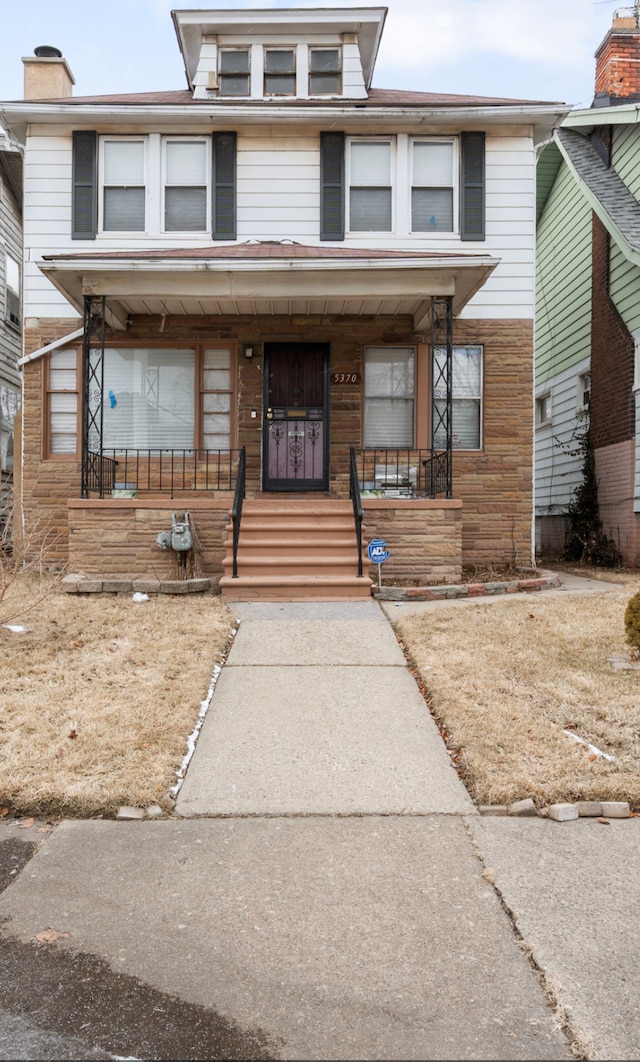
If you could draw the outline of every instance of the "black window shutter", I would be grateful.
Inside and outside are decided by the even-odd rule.
[[[320,194],[321,199],[320,220],[320,239],[324,241],[338,241],[344,239],[345,217],[345,194],[344,181],[345,165],[344,161],[345,151],[345,133],[325,132],[320,134],[321,139]]]
[[[93,240],[96,236],[97,212],[97,133],[93,131],[73,131],[72,138],[72,239],[85,240]]]
[[[236,230],[236,168],[237,134],[233,132],[213,133],[213,170],[212,235],[214,240],[233,240],[237,239]]]
[[[461,240],[485,240],[485,132],[462,132],[461,137]]]

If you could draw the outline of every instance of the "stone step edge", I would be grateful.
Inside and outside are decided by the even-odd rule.
[[[65,575],[59,586],[64,593],[143,593],[149,595],[202,593],[217,588],[217,580],[203,577],[183,580],[170,580],[103,578],[78,574]]]
[[[561,585],[558,575],[552,572],[542,571],[539,577],[507,581],[500,581],[484,583],[450,584],[425,587],[374,587],[373,595],[376,599],[385,601],[444,600],[459,598],[488,596],[557,588]],[[384,580],[384,568],[381,576]]]

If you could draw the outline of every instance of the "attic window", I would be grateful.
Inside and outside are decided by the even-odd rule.
[[[295,95],[296,89],[296,55],[294,49],[266,49],[264,60],[264,95]]]
[[[337,48],[311,48],[309,55],[309,95],[336,95],[341,93],[341,51]]]
[[[248,49],[221,49],[219,53],[219,74],[218,79],[220,96],[248,96],[250,92],[250,66]]]

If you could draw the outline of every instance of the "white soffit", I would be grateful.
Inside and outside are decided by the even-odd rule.
[[[258,261],[139,259],[49,259],[38,263],[41,270],[72,305],[82,314],[84,296],[106,296],[110,322],[117,329],[124,329],[129,314],[162,313],[242,314],[249,313],[284,314],[309,312],[330,314],[413,313],[415,330],[425,327],[426,307],[431,296],[453,296],[453,312],[458,315],[475,293],[481,288],[500,261],[492,256],[435,256],[426,261],[418,259],[346,260],[283,259]],[[314,311],[305,309],[313,303]]]

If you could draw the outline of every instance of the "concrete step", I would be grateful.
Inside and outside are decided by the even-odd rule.
[[[229,575],[224,575],[219,582],[223,600],[228,602],[237,601],[290,601],[307,600],[324,601],[369,599],[371,594],[371,580],[363,575],[362,579],[355,576],[328,576],[293,575],[285,576],[279,575],[241,575],[235,579]]]
[[[308,575],[317,578],[323,578],[335,575],[357,575],[357,555],[339,555],[315,557],[303,556],[271,556],[262,554],[255,556],[238,551],[238,573],[244,575],[276,574],[284,576],[295,575]],[[232,571],[233,557],[226,555],[223,561],[224,570]]]

